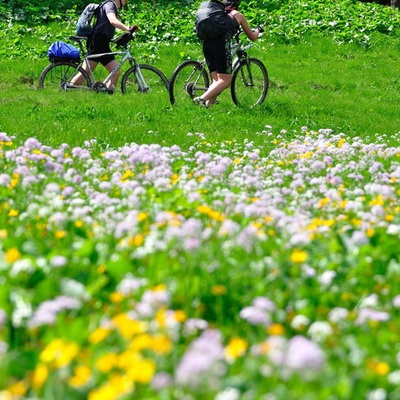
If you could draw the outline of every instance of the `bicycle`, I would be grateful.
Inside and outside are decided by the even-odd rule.
[[[253,57],[249,57],[247,50],[252,47],[252,43],[243,46],[240,41],[239,37],[242,32],[240,30],[234,37],[234,42],[231,47],[231,53],[233,61],[232,78],[230,90],[232,99],[235,105],[247,107],[252,107],[261,104],[265,99],[267,95],[269,83],[268,73],[266,68],[262,61]],[[171,104],[181,104],[201,95],[209,86],[212,79],[207,71],[206,61],[185,60],[177,66],[170,79],[169,92]]]
[[[76,59],[70,59],[54,58],[50,60],[50,64],[44,68],[39,78],[39,88],[43,89],[68,90],[91,90],[97,92],[113,93],[107,88],[106,84],[123,65],[128,61],[131,66],[122,76],[121,85],[121,91],[125,94],[129,94],[137,91],[143,93],[156,93],[168,91],[169,81],[162,71],[155,67],[150,65],[137,63],[136,59],[130,54],[130,43],[133,38],[133,34],[126,32],[112,40],[118,48],[122,48],[122,51],[115,51],[107,53],[88,55],[82,43],[88,38],[83,36],[71,36],[70,40],[77,42],[79,46],[80,52],[83,57]],[[120,56],[121,58],[116,68],[110,72],[106,78],[102,81],[98,81],[89,65],[88,61],[94,58],[105,55],[111,55]],[[77,73],[83,74],[83,83],[76,85],[72,84],[72,80]],[[83,68],[84,62],[89,68],[88,72]]]

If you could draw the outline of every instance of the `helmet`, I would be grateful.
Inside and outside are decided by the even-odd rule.
[[[238,9],[240,4],[241,0],[223,0],[223,5],[224,3],[225,7],[230,7],[236,9]]]

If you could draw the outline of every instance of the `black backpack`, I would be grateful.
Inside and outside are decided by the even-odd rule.
[[[195,27],[197,35],[199,39],[204,40],[212,39],[216,37],[220,36],[226,33],[228,29],[227,22],[228,15],[226,13],[224,4],[217,0],[211,0],[202,2],[196,14]]]

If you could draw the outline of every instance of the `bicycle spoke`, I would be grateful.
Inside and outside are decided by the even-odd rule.
[[[199,96],[206,91],[209,85],[209,80],[208,75],[202,64],[196,61],[188,60],[180,64],[175,70],[171,79],[169,91],[171,104],[182,104],[191,102],[193,98]]]
[[[76,64],[72,62],[68,61],[62,61],[64,62],[53,63],[47,66],[43,71],[39,79],[39,88],[49,90],[59,91],[60,90],[70,90],[77,89],[90,86],[90,80],[85,71]],[[72,78],[79,72],[83,75],[83,81],[79,86],[71,84]]]
[[[261,61],[250,57],[247,61],[240,64],[233,73],[231,89],[232,98],[235,104],[245,107],[250,107],[261,104],[264,101],[267,94],[269,82],[267,70]]]
[[[121,84],[121,89],[124,94],[145,93],[156,97],[167,98],[168,81],[164,74],[161,71],[154,67],[149,65],[141,64],[140,67],[140,75],[138,72],[136,66],[130,68],[123,76]]]

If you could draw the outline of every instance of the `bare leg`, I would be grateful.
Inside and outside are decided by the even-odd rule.
[[[121,72],[119,71],[121,70],[116,70],[114,75],[113,76],[107,83],[107,88],[112,90],[116,88],[115,87],[119,78]],[[110,62],[104,67],[109,71],[107,72],[111,72],[114,68],[116,68],[118,64],[116,60],[114,60]]]
[[[87,72],[89,73],[90,70],[93,71],[96,67],[98,63],[93,61],[89,61],[89,65],[88,66],[86,60],[83,64],[82,68]],[[76,85],[78,85],[82,83],[84,79],[82,74],[80,73],[79,73],[72,79],[71,84]]]
[[[231,74],[224,74],[213,72],[211,74],[213,81],[206,92],[200,97],[205,100],[207,108],[211,106],[215,101],[218,95],[230,86],[231,82]]]

